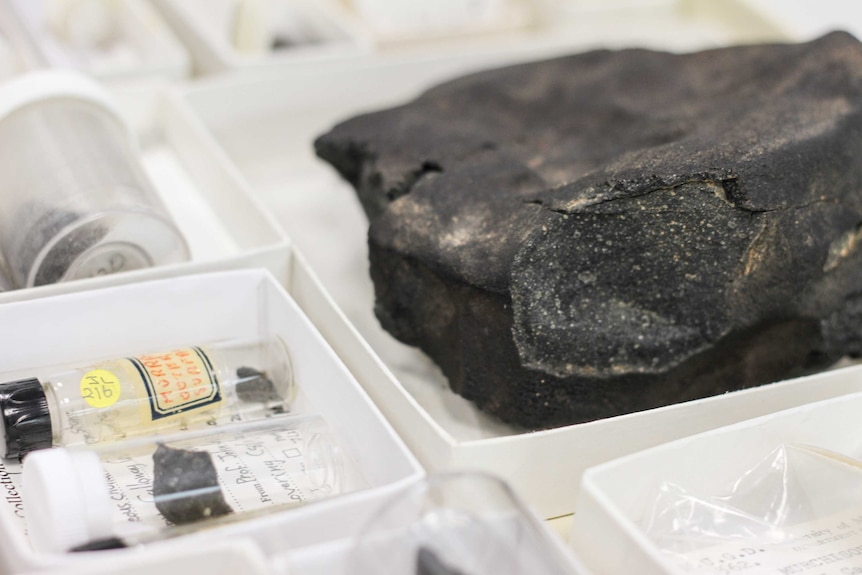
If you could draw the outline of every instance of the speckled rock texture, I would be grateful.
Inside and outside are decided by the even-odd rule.
[[[179,525],[230,514],[234,511],[226,501],[218,479],[218,474],[210,453],[169,447],[160,443],[153,455],[153,466],[154,472],[153,493],[155,505],[163,517],[175,525]]]
[[[834,33],[807,44],[744,46],[680,55],[644,50],[598,51],[475,74],[435,87],[407,105],[350,119],[315,141],[316,151],[354,185],[369,219],[370,268],[376,291],[376,313],[383,326],[396,337],[425,351],[443,370],[453,390],[506,421],[529,428],[544,428],[631,412],[761,384],[814,369],[862,351],[862,45],[848,34]]]

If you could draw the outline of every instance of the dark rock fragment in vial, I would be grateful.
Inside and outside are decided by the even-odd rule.
[[[157,510],[171,523],[179,525],[230,514],[234,511],[225,500],[218,478],[215,466],[209,453],[175,448],[160,444],[153,455],[154,471],[153,493]]]
[[[862,56],[861,44],[847,33],[833,33],[808,43],[740,46],[680,55],[647,50],[597,51],[474,74],[435,87],[409,104],[347,120],[316,141],[316,152],[353,184],[369,220],[370,265],[376,293],[375,312],[384,328],[400,340],[422,349],[441,367],[452,389],[503,420],[530,428],[545,428],[622,414],[754,386],[826,366],[840,357],[862,353]]]
[[[281,399],[273,382],[268,378],[266,373],[251,367],[245,366],[239,366],[236,371],[236,375],[238,379],[236,386],[237,397],[242,401],[253,403],[257,402],[262,403],[280,401]]]

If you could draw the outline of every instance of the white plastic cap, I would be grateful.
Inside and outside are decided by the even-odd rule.
[[[35,550],[41,552],[65,552],[76,546],[112,536],[111,503],[109,488],[103,467],[97,455],[91,451],[55,448],[34,451],[24,458],[22,481],[22,496],[29,537]]]
[[[14,78],[0,85],[0,121],[21,107],[37,102],[63,98],[80,100],[97,105],[116,118],[121,124],[126,125],[110,93],[98,83],[81,73],[62,69],[48,69],[34,71]]]

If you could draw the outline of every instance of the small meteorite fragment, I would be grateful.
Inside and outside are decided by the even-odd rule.
[[[208,452],[201,452],[172,448],[160,443],[153,456],[154,468],[153,493],[157,510],[171,523],[179,525],[232,513],[232,509],[225,500],[211,456]]]
[[[254,403],[252,402],[263,403],[281,401],[282,399],[278,393],[273,382],[268,378],[266,373],[251,367],[241,366],[236,370],[236,374],[239,380],[236,386],[237,395],[240,401]]]
[[[862,353],[862,45],[850,34],[834,33],[806,44],[739,46],[685,55],[646,50],[598,51],[475,74],[435,87],[408,105],[347,120],[316,141],[316,151],[352,183],[369,218],[370,270],[376,293],[375,311],[383,327],[403,342],[420,347],[443,369],[452,389],[502,419],[534,429],[628,413],[774,381]]]

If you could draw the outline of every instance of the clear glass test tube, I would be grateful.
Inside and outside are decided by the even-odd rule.
[[[186,261],[190,256],[188,245],[149,180],[141,164],[131,131],[123,122],[106,92],[89,78],[67,71],[47,70],[19,77],[0,88],[0,171],[3,180],[0,193],[0,249],[6,261],[10,283],[18,289]]]
[[[132,436],[181,429],[197,424],[212,424],[261,418],[290,411],[295,389],[289,352],[280,337],[273,336],[228,340],[94,362],[39,378],[27,378],[0,384],[0,416],[3,424],[0,451],[5,458],[20,458],[32,451],[49,447],[114,441]]]
[[[25,518],[33,548],[44,553],[116,548],[153,542],[203,528],[282,511],[359,488],[365,483],[344,455],[327,423],[319,416],[281,416],[262,422],[241,423],[160,438],[135,439],[89,448],[58,448],[33,452],[24,461],[22,481]]]
[[[350,575],[373,575],[384,572],[399,575],[517,575],[525,573],[540,573],[548,575],[577,575],[578,571],[551,539],[507,484],[498,478],[482,473],[455,472],[431,475],[384,505],[357,537],[348,563]]]

